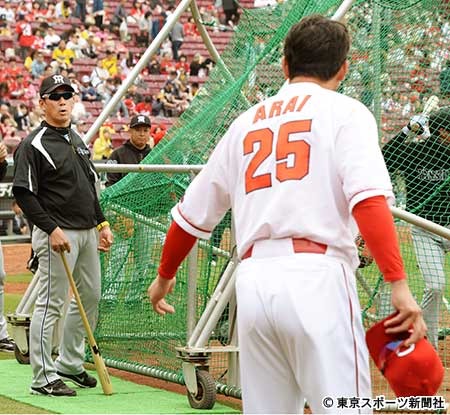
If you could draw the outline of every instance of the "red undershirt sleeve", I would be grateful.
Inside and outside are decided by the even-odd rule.
[[[174,220],[172,223],[167,233],[161,257],[158,273],[162,278],[171,279],[175,276],[178,268],[193,247],[197,239],[196,237],[183,230]]]
[[[397,234],[393,219],[386,200],[384,196],[374,196],[357,203],[353,209],[352,213],[358,225],[360,232],[386,281],[391,282],[407,278],[400,252]]]

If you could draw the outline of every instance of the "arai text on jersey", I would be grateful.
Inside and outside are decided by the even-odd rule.
[[[253,122],[254,123],[261,120],[278,116],[285,114],[289,112],[300,112],[309,99],[310,99],[311,95],[306,95],[298,106],[297,103],[299,100],[299,96],[295,96],[290,99],[287,103],[284,100],[274,101],[272,103],[268,102],[265,104],[263,104],[257,108]]]

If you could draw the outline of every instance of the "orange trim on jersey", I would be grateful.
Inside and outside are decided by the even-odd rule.
[[[390,211],[386,200],[384,196],[375,196],[363,200],[354,206],[352,213],[358,225],[360,232],[386,281],[390,282],[406,278],[403,262],[400,252],[397,234],[392,215]]]
[[[210,233],[213,231],[211,230],[206,230],[198,227],[191,223],[183,214],[180,209],[180,205],[178,203],[177,209],[181,217],[191,226],[197,230],[202,231],[200,232]]]
[[[382,190],[390,191],[389,189],[371,188],[367,189],[361,190],[351,195],[349,199],[351,205],[351,201],[357,196],[362,193],[374,191],[384,191]],[[378,196],[385,197],[381,195],[380,195]]]

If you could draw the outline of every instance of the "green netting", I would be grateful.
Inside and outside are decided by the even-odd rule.
[[[188,174],[133,173],[103,192],[101,200],[102,206],[115,234],[115,242],[110,253],[102,256],[103,284],[99,324],[96,330],[96,337],[107,360],[135,364],[143,368],[155,368],[157,376],[170,373],[175,381],[180,381],[181,363],[176,357],[175,347],[186,345],[186,297],[188,264],[184,263],[177,275],[177,289],[168,299],[176,308],[176,314],[162,318],[153,313],[146,296],[146,288],[156,274],[165,232],[170,222],[170,209],[183,194],[192,177]],[[449,4],[444,0],[407,1],[403,0],[356,1],[345,17],[353,40],[350,56],[351,69],[340,91],[360,100],[372,110],[379,124],[380,143],[387,146],[414,114],[421,114],[429,96],[438,95],[441,107],[448,104],[450,89],[450,76],[443,72],[449,59],[450,27],[448,22]],[[161,143],[144,160],[144,164],[203,164],[218,141],[237,115],[259,101],[275,93],[284,82],[280,65],[283,39],[292,24],[311,13],[319,13],[331,17],[340,5],[338,0],[290,0],[271,8],[244,10],[240,23],[222,57],[225,66],[217,65],[191,105],[183,114]],[[387,163],[395,163],[391,170],[399,205],[447,226],[448,156],[446,147],[440,144],[426,146],[436,138],[426,137],[428,126],[419,120],[425,127],[425,135],[419,128],[405,137],[406,148],[397,147],[391,156],[386,154]],[[449,246],[443,239],[418,233],[414,236],[421,245],[420,255],[427,260],[418,266],[412,227],[405,223],[397,223],[406,266],[415,296],[439,317],[439,349],[443,362],[447,364],[446,332],[448,323],[447,292],[443,292],[448,268],[442,249]],[[198,254],[197,319],[201,314],[227,262],[226,252],[230,252],[230,219],[228,215],[211,240],[201,245]],[[367,325],[390,311],[385,299],[390,294],[381,282],[379,272],[374,264],[360,271],[360,295]],[[227,362],[225,353],[214,356],[211,362],[211,374],[222,383],[227,383]],[[226,313],[211,340],[211,345],[219,345],[227,341]],[[374,370],[374,393],[392,395],[378,373]],[[424,158],[431,161],[422,173],[424,177],[414,178],[416,168]],[[427,271],[432,291],[424,296],[424,277]],[[426,157],[417,150],[420,146],[428,150]],[[445,381],[441,393],[447,394]],[[440,129],[435,124],[432,133]]]

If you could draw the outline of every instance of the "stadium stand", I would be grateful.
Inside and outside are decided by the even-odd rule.
[[[59,37],[69,43],[72,34],[82,38],[94,37],[97,57],[81,55],[74,58],[69,72],[76,74],[76,82],[78,86],[84,74],[90,77],[99,60],[105,59],[107,50],[113,48],[117,53],[119,66],[128,53],[136,60],[145,52],[145,45],[139,44],[138,39],[142,28],[139,23],[127,18],[127,40],[122,42],[120,33],[111,29],[110,22],[116,8],[120,1],[116,0],[105,2],[104,9],[103,26],[100,28],[95,25],[93,17],[88,13],[85,33],[78,17],[74,16],[75,4],[71,4],[72,9],[67,17],[57,17],[51,14],[50,2],[44,1],[38,12],[31,9],[24,11],[13,3],[11,7],[16,14],[13,20],[6,19],[6,0],[0,0],[0,49],[4,52],[0,53],[6,65],[16,56],[17,65],[34,95],[34,99],[21,97],[17,99],[7,95],[4,100],[0,91],[0,104],[7,104],[12,121],[19,103],[27,103],[29,115],[36,112],[37,100],[36,94],[42,77],[34,78],[23,65],[23,60],[19,59],[21,30],[31,30],[33,36],[29,50],[42,50],[46,64],[53,68],[53,72],[66,69],[56,66],[51,56],[52,50],[44,48],[44,39],[50,25]],[[215,25],[206,25],[209,34],[219,53],[223,52],[233,33],[233,29],[224,20],[223,11],[215,9],[213,0],[199,0],[197,4],[201,12],[208,16],[213,15],[218,17]],[[137,92],[143,99],[150,95],[154,99],[160,94],[167,80],[167,75],[151,73],[147,70],[143,70],[140,83]],[[189,35],[185,37],[179,53],[185,55],[189,64],[196,55],[200,54],[204,60],[211,58],[200,36]],[[116,132],[113,136],[113,146],[120,146],[126,138],[124,132],[125,126],[128,120],[125,114],[119,112],[110,115]],[[102,110],[106,100],[100,101],[81,101],[90,117],[83,120],[83,124],[89,126]],[[157,115],[152,117],[155,124],[161,124],[168,130],[174,123],[179,111],[174,112],[170,117],[164,109]],[[172,3],[164,2],[160,10],[151,7],[151,1],[141,0],[142,8],[149,11],[154,16],[161,12],[160,18],[171,11]],[[25,129],[16,133],[16,141],[19,142],[38,122],[38,120],[27,120]],[[191,76],[186,83],[188,88],[192,81],[202,86],[208,74],[206,69],[198,76]],[[5,77],[0,75],[0,83],[5,82],[10,92],[16,74]],[[244,8],[253,8],[253,0],[245,0],[239,3]],[[129,17],[133,12],[133,2],[126,2],[125,8]],[[180,19],[183,24],[187,22],[191,14],[187,10]],[[3,126],[4,120],[0,118],[0,134],[4,135]],[[121,79],[125,79],[126,73],[118,73]],[[128,110],[133,114],[133,105]],[[15,147],[10,147],[12,153]],[[52,72],[45,72],[46,76]]]

